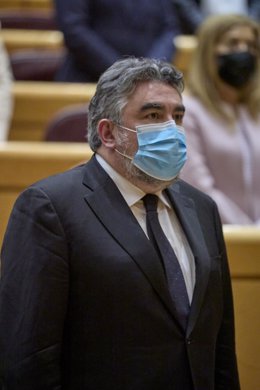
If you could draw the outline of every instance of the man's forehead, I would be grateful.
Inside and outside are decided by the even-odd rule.
[[[158,81],[144,81],[146,82],[141,82],[137,84],[135,89],[129,97],[129,102],[134,103],[135,101],[144,105],[153,104],[154,106],[168,102],[172,102],[176,104],[180,104],[182,102],[182,98],[181,94],[176,87],[164,82]]]

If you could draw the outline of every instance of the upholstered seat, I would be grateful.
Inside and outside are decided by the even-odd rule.
[[[22,50],[18,50],[10,54],[10,60],[11,66],[15,80],[40,81],[55,81],[55,75],[62,63],[64,58],[64,51],[58,51],[43,49],[24,49]]]
[[[0,19],[2,28],[7,29],[20,29],[53,30],[57,30],[57,26],[55,18],[54,11],[52,10],[48,11],[42,10],[31,10],[2,9],[0,12]]]
[[[45,133],[45,140],[55,142],[87,142],[87,118],[88,104],[78,104],[76,105],[71,105],[57,112],[57,113],[50,121],[47,126]]]

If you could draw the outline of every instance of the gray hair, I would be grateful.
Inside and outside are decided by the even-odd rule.
[[[88,118],[88,141],[92,150],[95,151],[102,145],[97,131],[98,123],[103,118],[109,119],[114,122],[121,124],[121,116],[123,108],[127,105],[128,98],[134,91],[138,83],[145,81],[160,81],[173,87],[181,94],[184,88],[183,78],[182,73],[178,71],[175,67],[168,63],[160,60],[144,58],[131,57],[117,61],[102,74],[98,82],[95,94],[91,100],[89,105]]]

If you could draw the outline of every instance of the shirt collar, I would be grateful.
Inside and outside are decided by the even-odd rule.
[[[143,198],[146,194],[139,188],[134,185],[124,177],[114,170],[111,165],[106,162],[103,157],[97,154],[95,156],[98,162],[114,182],[118,188],[127,203],[129,207],[131,207]],[[169,201],[166,196],[162,191],[155,193],[163,203],[163,204],[169,208],[171,208]]]

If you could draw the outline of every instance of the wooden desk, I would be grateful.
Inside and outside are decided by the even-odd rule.
[[[72,83],[33,82],[32,82],[16,82],[13,84],[14,106],[14,111],[9,136],[9,140],[36,141],[42,141],[46,126],[52,116],[60,109],[72,104],[85,103],[89,102],[89,101],[95,92],[96,84],[88,83],[84,84]]]
[[[53,8],[53,4],[52,0],[0,0],[0,8],[5,9],[27,9],[31,10],[38,9],[49,9]]]
[[[8,52],[11,53],[18,50],[27,49],[39,49],[58,50],[62,50],[64,47],[63,35],[60,31],[56,30],[35,30],[13,29],[3,29],[0,31],[0,35],[3,41]]]

